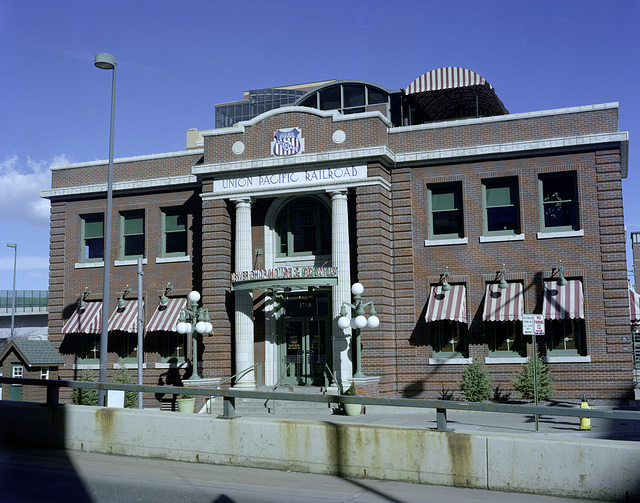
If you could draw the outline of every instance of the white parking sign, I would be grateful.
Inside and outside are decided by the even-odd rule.
[[[545,329],[544,318],[542,314],[523,314],[523,334],[528,335],[545,335]]]

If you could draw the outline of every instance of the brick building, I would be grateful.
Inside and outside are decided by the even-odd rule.
[[[328,81],[310,90],[291,105],[273,109],[227,128],[187,132],[186,151],[115,160],[110,291],[122,299],[110,319],[109,373],[122,364],[137,367],[135,317],[138,298],[143,298],[145,383],[175,383],[192,375],[190,345],[186,335],[178,334],[179,314],[191,289],[200,292],[214,330],[200,336],[197,348],[198,377],[224,379],[246,370],[233,385],[253,389],[257,383],[324,386],[333,381],[355,382],[373,395],[437,398],[445,391],[456,391],[461,372],[473,357],[483,358],[499,390],[511,392],[511,379],[532,352],[531,336],[522,334],[524,314],[543,314],[546,334],[537,336],[538,350],[549,364],[556,383],[556,397],[620,398],[630,394],[633,376],[632,355],[628,346],[629,310],[621,179],[627,175],[628,133],[619,131],[617,103],[509,115],[493,88],[481,76],[465,69],[447,68],[428,72],[402,90],[392,91],[364,81]],[[52,188],[42,194],[51,200],[51,240],[49,336],[66,360],[61,378],[76,378],[84,368],[97,369],[107,169],[106,161],[53,167]],[[363,303],[373,302],[380,326],[361,328],[361,354],[357,352],[356,330],[338,325],[340,314],[351,315],[352,283],[364,285]],[[137,257],[143,257],[144,291],[136,292]]]

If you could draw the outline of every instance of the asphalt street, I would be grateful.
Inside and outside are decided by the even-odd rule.
[[[396,503],[420,502],[425,503],[457,502],[476,503],[535,503],[578,502],[587,500],[570,499],[472,489],[359,479],[228,466],[201,464],[70,451],[50,450],[0,445],[0,501],[17,503],[64,502],[170,503],[175,502],[204,503],[280,503],[321,502]]]

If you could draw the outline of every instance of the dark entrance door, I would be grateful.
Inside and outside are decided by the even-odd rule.
[[[325,384],[325,364],[330,363],[330,329],[331,319],[329,313],[329,293],[304,293],[302,294],[289,294],[283,298],[283,313],[281,317],[279,344],[280,359],[281,365],[280,374],[286,373],[287,366],[293,365],[295,372],[295,383],[302,385],[310,385],[321,386]]]

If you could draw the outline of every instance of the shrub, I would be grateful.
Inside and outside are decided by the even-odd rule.
[[[527,399],[534,399],[534,360],[530,357],[519,373],[515,375],[513,382],[513,387]],[[542,358],[538,357],[536,362],[538,399],[542,400],[546,400],[551,397],[554,391],[553,382],[549,367],[544,362]]]
[[[462,374],[462,378],[459,384],[461,391],[468,400],[473,402],[477,402],[490,399],[492,395],[492,381],[484,364],[480,358],[474,356],[472,363],[465,368]]]
[[[78,405],[85,405],[98,406],[98,389],[90,389],[74,388],[72,392],[72,403]],[[96,381],[90,369],[85,369],[80,377],[80,381],[94,382]]]
[[[354,381],[352,381],[350,387],[346,390],[345,390],[343,394],[347,396],[357,396],[357,392],[356,390]]]
[[[119,368],[116,373],[114,377],[114,383],[135,384],[124,365],[121,363]],[[125,408],[137,408],[138,404],[138,396],[137,392],[127,391],[125,394]]]

